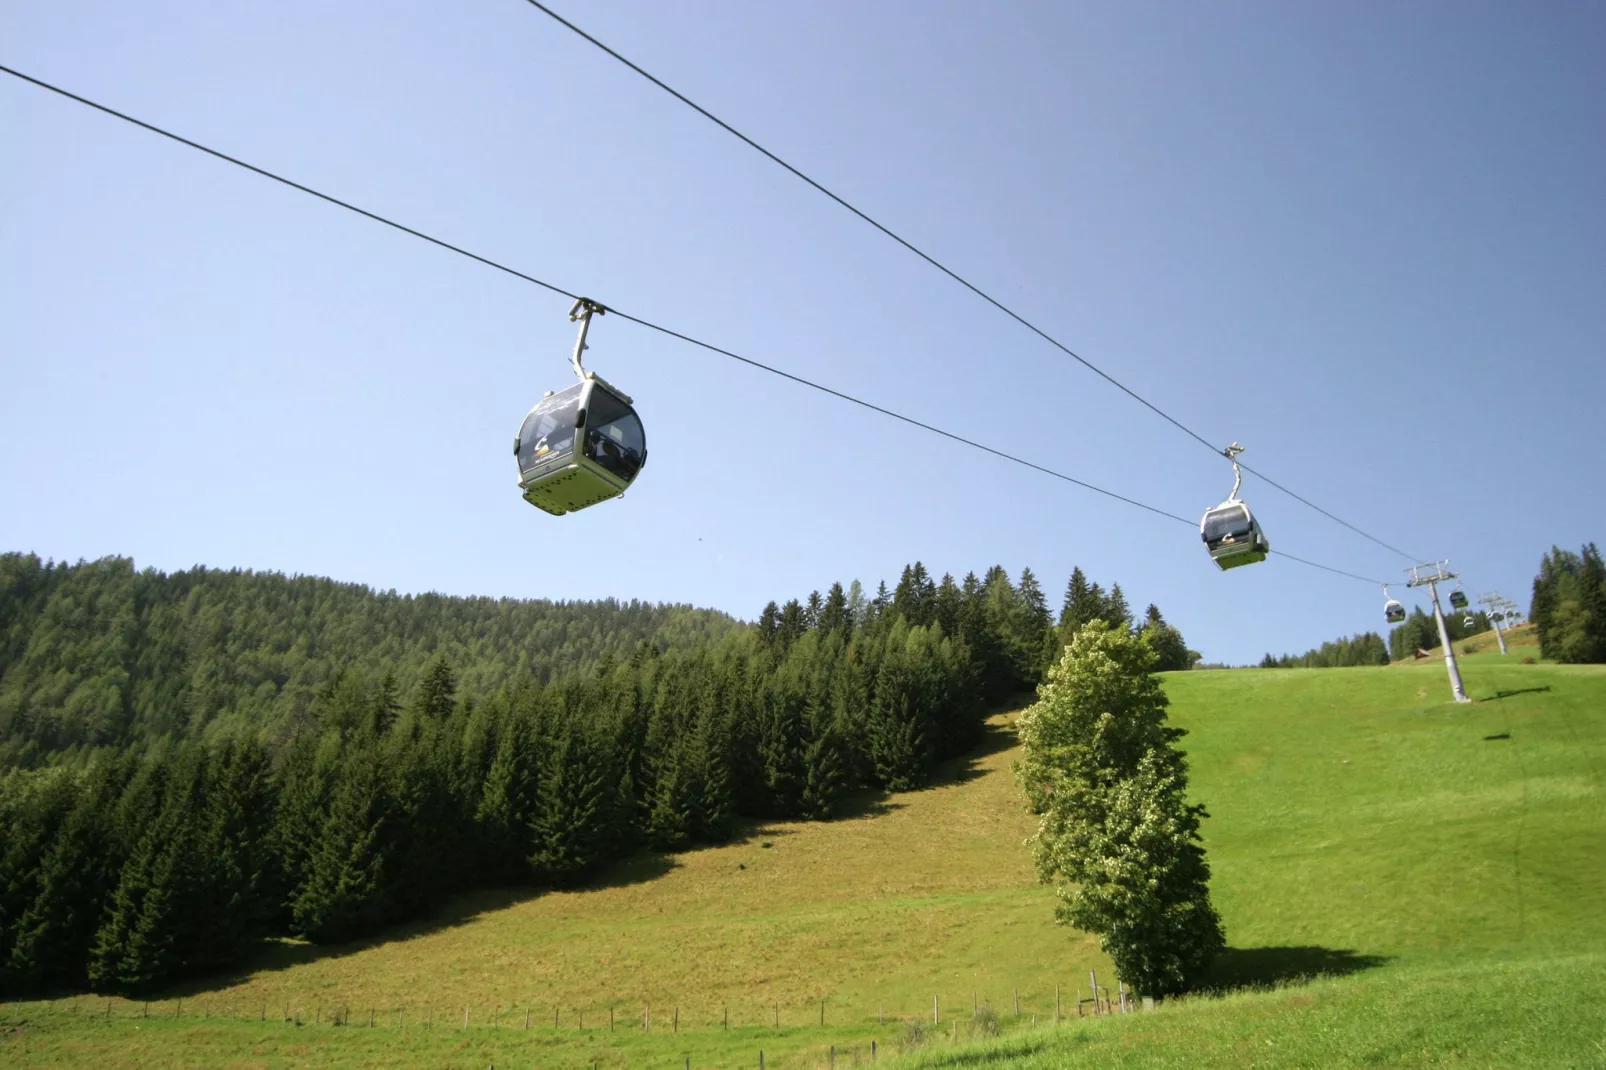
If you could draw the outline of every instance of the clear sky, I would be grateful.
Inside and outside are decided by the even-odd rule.
[[[1450,558],[1475,592],[1497,589],[1524,602],[1542,551],[1606,537],[1606,456],[1606,6],[1596,3],[1024,3],[558,0],[560,11],[959,270],[1214,442],[1242,441],[1248,463],[1410,554]],[[554,519],[520,500],[510,442],[527,407],[569,380],[567,301],[15,81],[0,77],[0,545],[65,560],[119,553],[164,570],[199,564],[317,574],[410,592],[687,601],[754,618],[764,604],[858,577],[870,587],[919,558],[935,573],[1031,566],[1057,606],[1072,565],[1161,609],[1208,659],[1243,662],[1383,625],[1381,590],[1281,560],[1219,574],[1191,529],[950,443],[609,317],[595,323],[588,364],[637,398],[652,460],[624,500]],[[1190,518],[1226,497],[1232,477],[1224,461],[520,0],[144,3],[10,0],[0,12],[1,61],[579,292]],[[1407,563],[1250,477],[1243,490],[1277,549],[1391,581]]]

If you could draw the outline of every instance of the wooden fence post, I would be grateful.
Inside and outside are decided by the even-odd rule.
[[[723,1028],[728,1031],[728,1005],[722,1006]]]
[[[610,1004],[609,1011],[609,1018],[610,1024],[609,1026],[610,1032],[614,1032],[614,1016],[615,1012],[614,1007]]]
[[[1095,970],[1090,969],[1089,974],[1094,1016],[1098,1018],[1100,1011],[1098,996],[1098,989]]]
[[[820,1025],[822,1028],[825,1024],[825,1009],[826,1001],[822,997],[820,1008]]]
[[[778,1028],[778,1001],[776,1001],[774,1005],[774,1022],[776,1027]]]
[[[1018,987],[1013,990],[1014,1011],[1014,1015],[1017,1019],[1020,1015],[1020,1011],[1018,989]]]
[[[527,1032],[529,1028],[530,1020],[530,1010],[527,1004],[524,1020],[524,1028]]]
[[[673,1010],[673,1032],[678,1033],[678,1005],[676,1005]]]
[[[463,1024],[463,1028],[468,1028],[470,1019],[470,1009],[466,1006],[465,1008]]]
[[[940,1024],[940,1005],[939,1001],[940,997],[934,994],[933,1001],[933,1024]]]
[[[1057,1025],[1061,1020],[1061,992],[1060,985],[1056,982],[1055,1024]]]

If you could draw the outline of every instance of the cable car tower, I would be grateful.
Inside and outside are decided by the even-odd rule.
[[[1502,623],[1514,620],[1517,609],[1517,605],[1496,592],[1490,592],[1478,598],[1480,603],[1489,607],[1488,617],[1496,633],[1501,654],[1506,655],[1508,651],[1502,627]]]
[[[1458,576],[1448,570],[1448,560],[1440,562],[1416,565],[1406,571],[1409,577],[1407,586],[1413,588],[1423,586],[1429,587],[1436,625],[1444,651],[1447,670],[1455,700],[1459,703],[1471,702],[1463,686],[1454,651],[1446,626],[1437,590],[1437,583],[1457,580]]]

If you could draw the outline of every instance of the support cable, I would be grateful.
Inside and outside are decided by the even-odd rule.
[[[778,155],[538,0],[525,0],[532,6],[722,129],[837,204],[971,292],[1216,454],[1222,456],[1222,449],[1079,354],[1013,309]],[[1355,533],[1400,556],[1415,560],[1421,560],[1353,525],[1241,461],[1241,467],[1282,492]]]
[[[588,300],[566,289],[303,184],[4,65],[0,63],[0,72],[248,171],[574,301]],[[736,361],[983,452],[1193,528],[1198,527],[1194,521],[957,434],[896,411],[609,306],[606,312],[645,328]],[[1299,563],[1372,584],[1381,582],[1276,551],[1271,551]]]

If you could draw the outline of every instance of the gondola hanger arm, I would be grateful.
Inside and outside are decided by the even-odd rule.
[[[571,360],[572,366],[578,379],[584,381],[588,375],[583,367],[583,353],[587,347],[586,339],[592,315],[605,315],[607,311],[605,306],[588,298],[582,297],[576,300],[569,313],[570,322],[579,321],[580,325],[577,339]]]

